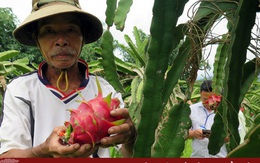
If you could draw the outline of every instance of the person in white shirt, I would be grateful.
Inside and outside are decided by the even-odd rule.
[[[192,153],[190,157],[193,158],[206,158],[215,157],[222,158],[226,157],[227,153],[226,144],[224,144],[221,148],[219,153],[215,155],[210,155],[208,149],[208,144],[209,142],[208,135],[203,134],[203,130],[208,130],[210,131],[213,124],[215,115],[214,110],[204,103],[208,98],[209,96],[213,94],[212,89],[212,81],[210,80],[204,80],[200,87],[200,95],[201,101],[197,103],[190,105],[191,112],[190,117],[192,123],[192,127],[189,131],[189,138],[192,139]]]
[[[69,108],[77,109],[80,103],[76,100],[82,100],[77,91],[79,91],[87,101],[96,97],[98,90],[94,75],[89,74],[87,63],[79,58],[83,44],[91,43],[99,39],[102,34],[102,24],[98,18],[91,14],[81,10],[78,0],[32,0],[32,12],[13,33],[15,38],[22,44],[32,46],[37,46],[46,60],[39,65],[38,71],[27,74],[14,79],[8,84],[5,92],[3,104],[3,113],[0,122],[0,157],[4,158],[9,157],[15,157],[19,158],[26,157],[53,157],[57,158],[62,157],[109,157],[109,147],[118,144],[124,157],[131,157],[136,134],[134,125],[129,115],[128,109],[124,107],[123,101],[120,93],[117,93],[114,89],[105,79],[98,77],[102,91],[104,97],[112,92],[112,98],[117,97],[121,102],[120,108],[110,112],[112,116],[122,116],[126,122],[118,126],[110,127],[107,132],[112,135],[101,139],[101,144],[96,144],[93,148],[91,144],[85,144],[81,145],[77,143],[68,146],[61,143],[59,134],[65,130],[64,122],[69,120],[70,116]]]

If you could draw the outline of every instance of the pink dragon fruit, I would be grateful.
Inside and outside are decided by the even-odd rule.
[[[100,142],[103,137],[109,136],[108,131],[109,128],[116,125],[120,125],[126,121],[120,116],[115,117],[110,115],[110,111],[119,107],[120,101],[116,98],[111,98],[111,93],[103,99],[102,95],[102,91],[98,80],[96,77],[96,81],[98,88],[98,94],[93,100],[87,101],[81,96],[83,100],[78,102],[82,102],[77,109],[69,109],[70,113],[71,113],[70,120],[64,123],[67,128],[67,130],[60,134],[61,139],[63,143],[68,145],[76,143],[83,144],[92,144],[93,147],[95,144]]]

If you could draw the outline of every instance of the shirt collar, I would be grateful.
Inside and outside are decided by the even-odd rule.
[[[88,80],[89,76],[89,70],[87,62],[86,62],[82,59],[78,59],[78,65],[80,68],[80,70],[83,70],[85,75],[84,75],[86,80]],[[46,61],[44,61],[40,63],[38,67],[38,74],[39,78],[47,80],[44,74],[45,74],[44,72],[46,71],[47,65],[48,65]]]

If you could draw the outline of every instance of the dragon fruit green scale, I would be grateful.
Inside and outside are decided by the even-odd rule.
[[[101,138],[109,136],[108,131],[109,128],[116,125],[120,125],[126,121],[120,116],[115,117],[110,115],[110,111],[119,107],[120,101],[116,98],[111,98],[111,93],[104,98],[102,96],[102,91],[97,76],[96,81],[98,89],[98,94],[94,99],[87,101],[83,98],[79,92],[79,94],[83,100],[77,102],[81,103],[77,109],[69,109],[70,113],[70,121],[67,121],[63,124],[68,128],[60,136],[64,144],[68,144],[67,145],[76,143],[83,144],[92,144],[93,147],[95,144],[100,143]]]

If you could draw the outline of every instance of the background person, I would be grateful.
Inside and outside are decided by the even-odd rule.
[[[214,121],[215,114],[213,108],[212,108],[205,104],[204,103],[208,98],[209,96],[214,94],[212,91],[212,81],[210,80],[204,80],[200,87],[200,97],[201,101],[197,103],[190,105],[191,112],[190,117],[192,123],[192,127],[189,131],[189,136],[192,140],[192,153],[190,157],[195,158],[217,157],[221,158],[226,157],[227,153],[226,144],[224,144],[221,148],[219,153],[215,155],[214,156],[209,154],[208,148],[209,138],[208,140],[208,135],[204,134],[203,134],[202,130],[210,130],[212,125],[213,125]]]

